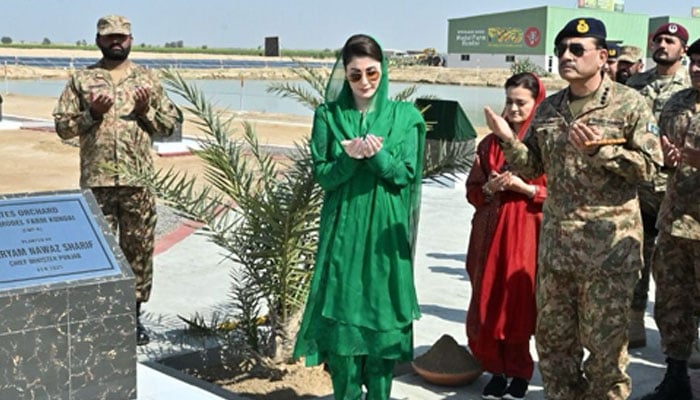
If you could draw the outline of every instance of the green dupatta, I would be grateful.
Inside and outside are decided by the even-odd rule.
[[[317,259],[307,304],[294,351],[295,358],[306,356],[307,364],[314,365],[324,360],[327,353],[346,355],[371,355],[389,359],[412,360],[412,321],[420,316],[413,279],[413,258],[419,213],[425,124],[416,107],[412,103],[391,101],[388,97],[388,81],[387,62],[383,59],[381,65],[382,76],[366,113],[362,114],[356,109],[350,85],[345,79],[344,66],[339,58],[330,79],[326,91],[326,102],[315,111],[311,145],[315,177],[324,191]],[[372,158],[359,160],[350,158],[342,149],[340,141],[364,136],[369,133],[383,138],[382,149]]]

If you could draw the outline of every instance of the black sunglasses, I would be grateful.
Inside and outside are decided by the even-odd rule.
[[[578,43],[559,43],[555,48],[555,55],[560,58],[568,49],[573,55],[577,57],[581,57],[587,51],[591,50],[595,50],[595,48],[591,49],[586,49],[582,44]]]

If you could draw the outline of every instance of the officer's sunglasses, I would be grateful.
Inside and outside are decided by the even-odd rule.
[[[364,71],[354,70],[348,73],[347,76],[348,80],[353,83],[359,82],[362,79],[363,73],[366,77],[367,81],[371,82],[375,82],[379,79],[380,75],[380,71],[375,67],[370,67]]]
[[[581,43],[559,43],[555,48],[555,55],[560,58],[564,55],[567,50],[569,50],[571,54],[577,57],[581,57],[586,51],[595,50],[595,48],[586,49]]]

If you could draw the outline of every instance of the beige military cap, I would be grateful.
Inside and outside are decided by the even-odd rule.
[[[622,61],[631,63],[635,63],[641,61],[643,57],[642,55],[642,51],[639,47],[633,46],[621,46],[618,58],[618,61]]]
[[[98,20],[97,25],[97,33],[102,36],[107,35],[114,34],[131,35],[131,24],[129,20],[122,16],[116,15],[110,15],[102,17]]]

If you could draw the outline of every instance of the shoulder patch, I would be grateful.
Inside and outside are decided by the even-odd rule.
[[[649,122],[646,125],[646,131],[649,133],[651,133],[657,136],[659,136],[659,127],[655,123]]]

